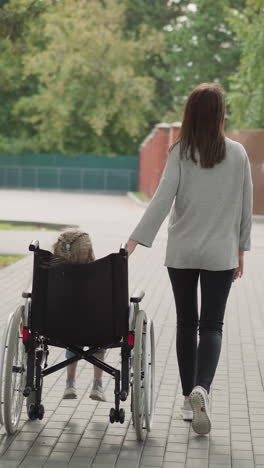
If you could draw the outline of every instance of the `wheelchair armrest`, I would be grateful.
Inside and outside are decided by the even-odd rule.
[[[22,294],[22,298],[31,298],[32,297],[32,293],[27,291],[23,291]]]
[[[29,251],[34,251],[39,249],[39,241],[37,240],[32,240],[29,246]]]
[[[141,301],[145,295],[145,292],[142,290],[136,290],[132,296],[130,298],[130,302],[134,303],[138,303],[141,302]]]
[[[126,243],[122,243],[120,247],[119,253],[124,256],[127,256],[128,254],[127,248],[127,244]]]

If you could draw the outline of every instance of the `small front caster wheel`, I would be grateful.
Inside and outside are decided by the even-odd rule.
[[[127,392],[123,391],[120,392],[120,397],[121,401],[126,401],[127,397]]]
[[[43,419],[44,415],[45,412],[44,407],[41,403],[38,409],[38,419],[41,420]]]
[[[30,420],[36,420],[38,416],[38,410],[36,406],[32,404],[31,403],[30,408],[29,406],[27,413],[28,411],[28,416]]]
[[[110,423],[114,423],[115,421],[115,409],[113,408],[110,409],[109,417]]]
[[[125,417],[125,411],[122,407],[119,411],[119,421],[122,425],[124,423]]]

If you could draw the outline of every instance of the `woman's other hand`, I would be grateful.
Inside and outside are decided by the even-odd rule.
[[[233,279],[234,282],[237,279],[242,277],[244,268],[244,252],[240,252],[239,255],[239,266],[235,269]]]
[[[128,257],[129,256],[132,254],[136,247],[138,243],[138,242],[135,241],[131,239],[130,238],[127,242]]]

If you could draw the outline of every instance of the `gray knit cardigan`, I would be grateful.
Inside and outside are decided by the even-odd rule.
[[[201,168],[200,163],[195,164],[191,159],[179,159],[179,143],[169,152],[166,164],[158,187],[142,218],[129,238],[147,247],[151,247],[154,239],[163,221],[171,209],[168,228],[168,238],[165,263],[166,267],[214,270],[213,271],[232,269],[238,267],[238,256],[239,250],[243,251],[250,250],[250,236],[252,220],[252,181],[249,161],[246,151],[241,144],[225,137],[226,147],[226,158],[220,163],[209,169]]]

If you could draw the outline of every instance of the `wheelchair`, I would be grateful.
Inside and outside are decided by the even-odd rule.
[[[153,322],[139,306],[144,296],[144,291],[136,291],[129,301],[128,290],[128,257],[125,244],[121,246],[119,253],[114,253],[88,264],[66,263],[58,260],[51,252],[40,249],[38,240],[30,242],[29,250],[34,252],[32,291],[23,292],[24,304],[19,306],[16,311],[9,316],[1,344],[0,365],[0,423],[4,425],[7,433],[12,435],[17,430],[25,398],[27,414],[30,420],[43,419],[45,410],[41,400],[44,377],[59,370],[76,361],[83,359],[100,368],[114,378],[114,407],[110,408],[109,419],[111,423],[118,422],[122,424],[125,419],[125,410],[119,406],[131,393],[131,405],[132,419],[138,441],[143,440],[146,432],[151,430],[154,410],[155,350]],[[98,359],[93,354],[101,348],[121,348],[120,370]],[[70,349],[76,356],[49,367],[48,362],[49,346]]]

